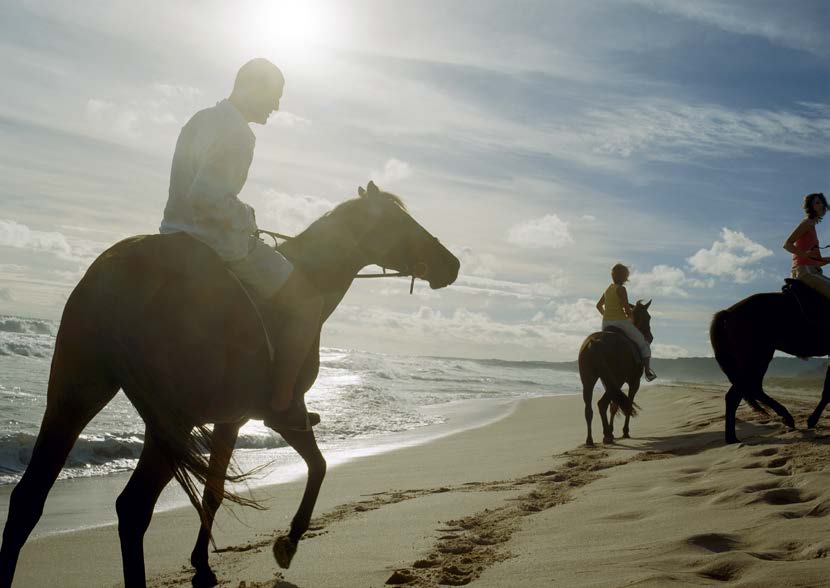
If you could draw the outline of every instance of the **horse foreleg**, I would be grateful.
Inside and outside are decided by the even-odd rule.
[[[0,555],[0,587],[7,588],[11,586],[20,552],[22,548],[41,516],[48,493],[58,476],[72,447],[85,426],[117,392],[118,386],[104,380],[94,384],[79,385],[73,376],[75,372],[74,364],[64,358],[65,348],[58,341],[49,382],[46,410],[29,463],[23,476],[11,493]]]
[[[742,399],[742,394],[735,383],[729,389],[725,396],[725,441],[727,444],[738,443],[739,441],[736,435],[736,415],[737,409]]]
[[[631,402],[631,405],[633,408],[635,397],[640,387],[640,383],[639,379],[632,384],[629,384],[628,395]],[[625,416],[623,431],[623,438],[630,438],[630,414]]]
[[[195,569],[195,573],[192,579],[192,585],[197,588],[217,586],[218,581],[214,572],[210,567],[208,549],[211,536],[211,530],[215,515],[222,501],[225,478],[241,423],[221,423],[215,425],[213,431],[213,438],[214,444],[209,463],[210,472],[204,492],[202,504],[205,514],[196,542],[191,554],[190,561]]]
[[[789,411],[780,403],[766,394],[759,385],[757,391],[755,398],[770,408],[781,417],[786,427],[790,429],[795,429],[796,427],[795,420]]]
[[[593,412],[592,405],[593,391],[598,377],[586,376],[582,375],[583,388],[584,412],[587,428],[586,446],[593,447],[594,443],[592,436],[592,424]]]
[[[607,415],[607,411],[610,404],[609,395],[608,391],[606,391],[598,402],[598,407],[603,429],[603,443],[613,443],[614,441],[613,431]]]
[[[302,536],[308,529],[313,511],[326,471],[326,462],[319,449],[313,431],[304,432],[292,431],[280,432],[286,442],[294,448],[307,464],[308,476],[306,487],[298,510],[292,520],[289,534],[276,539],[273,549],[274,556],[279,566],[284,569],[289,567],[299,541]]]
[[[808,419],[807,426],[811,429],[816,427],[821,416],[828,403],[830,403],[830,367],[829,365],[826,375],[823,388],[822,396],[816,408]]]
[[[116,510],[118,517],[118,531],[120,537],[125,588],[137,587],[142,588],[146,586],[143,546],[143,538],[149,525],[155,504],[162,490],[173,477],[173,471],[162,451],[148,430],[145,434],[145,442],[138,464],[127,485],[116,501]]]

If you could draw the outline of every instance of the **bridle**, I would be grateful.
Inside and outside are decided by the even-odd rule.
[[[411,277],[410,290],[410,295],[413,294],[415,279],[420,278],[426,275],[429,266],[424,262],[418,262],[411,272],[399,272],[387,273],[386,268],[382,267],[383,273],[376,273],[358,274],[354,277],[358,279],[382,278],[399,277]],[[265,235],[274,240],[273,248],[277,251],[280,239],[286,241],[295,239],[294,237],[267,230],[257,229],[255,235],[258,239],[261,235]]]

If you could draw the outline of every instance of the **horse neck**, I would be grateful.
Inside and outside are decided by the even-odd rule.
[[[329,217],[318,222],[316,226],[304,232],[282,246],[281,251],[295,266],[299,268],[316,287],[324,298],[323,316],[325,320],[334,310],[350,287],[354,278],[361,269],[370,263],[357,245],[356,241],[348,230],[337,219]]]

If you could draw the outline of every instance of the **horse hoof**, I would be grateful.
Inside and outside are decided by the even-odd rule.
[[[603,439],[603,443],[606,444],[615,444],[615,440],[614,437],[606,437]]]
[[[630,439],[631,438],[628,432],[624,432],[622,436],[622,437],[626,439]]]
[[[796,424],[793,418],[787,418],[789,419],[784,419],[784,424],[787,428],[791,430],[795,430],[796,428]]]
[[[210,569],[206,570],[207,571],[201,570],[196,572],[191,581],[193,588],[211,588],[218,585],[218,580],[214,572]]]
[[[725,440],[726,445],[727,444],[736,444],[740,443],[739,439],[737,437],[733,436],[731,437],[727,436]]]
[[[282,536],[276,540],[273,546],[273,554],[276,561],[281,568],[288,569],[295,553],[297,549],[297,543],[292,540],[287,536]]]
[[[593,440],[590,439],[586,441],[585,446],[588,447],[595,447],[595,444]]]
[[[810,429],[815,429],[818,423],[818,419],[813,420],[815,419],[810,418],[807,422],[807,428]]]

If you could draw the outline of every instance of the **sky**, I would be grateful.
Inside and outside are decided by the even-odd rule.
[[[179,130],[194,113],[228,96],[238,67],[252,57],[267,57],[282,69],[287,80],[281,109],[265,126],[251,125],[258,139],[253,164],[240,198],[255,207],[259,227],[294,234],[370,181],[402,197],[413,216],[462,261],[458,282],[440,291],[419,283],[410,297],[406,280],[363,280],[356,283],[323,329],[323,345],[389,353],[557,361],[575,359],[582,339],[601,326],[596,304],[617,261],[632,267],[629,298],[652,300],[655,357],[711,356],[707,330],[712,314],[753,293],[778,290],[792,263],[781,244],[802,218],[801,201],[807,193],[830,190],[830,5],[822,1],[615,0],[569,1],[364,0],[240,1],[55,2],[2,0],[0,12],[0,314],[59,319],[68,295],[96,255],[125,236],[157,232],[167,196],[170,164]],[[818,228],[821,243],[830,241],[826,222]]]

